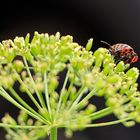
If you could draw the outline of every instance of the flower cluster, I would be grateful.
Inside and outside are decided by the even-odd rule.
[[[23,110],[32,117],[38,121],[46,127],[49,135],[52,128],[58,128],[65,127],[67,136],[71,136],[73,130],[80,130],[87,127],[94,127],[108,125],[122,122],[125,126],[130,126],[134,125],[134,122],[140,122],[140,94],[137,90],[137,83],[136,83],[139,73],[138,68],[133,68],[129,69],[129,64],[125,65],[122,61],[115,65],[114,57],[109,54],[107,49],[103,48],[99,48],[93,53],[90,49],[92,46],[93,39],[89,40],[85,48],[74,42],[72,37],[68,35],[61,37],[59,32],[54,35],[40,34],[36,31],[31,41],[29,33],[25,38],[21,37],[16,37],[13,41],[9,40],[3,41],[0,45],[0,95],[2,96],[21,110]],[[92,105],[89,101],[93,96],[98,97],[103,96],[105,99],[106,108],[98,111],[97,111],[93,101]],[[112,113],[120,120],[101,124],[92,124],[93,120],[103,117]],[[28,95],[30,100],[33,102],[37,109],[32,108],[20,95],[22,92]],[[17,93],[15,87],[18,85],[20,93]],[[13,125],[14,129],[16,126],[15,121]],[[8,128],[9,121],[7,121],[7,126]],[[20,125],[26,125],[21,123]],[[9,127],[13,127],[10,124]]]
[[[47,133],[47,129],[43,128],[37,129],[23,129],[21,128],[17,129],[13,129],[6,127],[5,129],[7,133],[5,137],[6,137],[7,140],[35,140],[41,139],[46,137]],[[29,117],[27,113],[23,111],[20,111],[19,115],[18,116],[17,121],[8,114],[4,114],[6,115],[2,118],[2,121],[4,124],[15,125],[25,126],[32,125],[36,127],[37,126],[39,126],[43,124],[39,121],[35,121],[34,123],[34,120],[30,118]]]

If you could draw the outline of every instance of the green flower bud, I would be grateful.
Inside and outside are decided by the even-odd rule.
[[[65,134],[65,135],[67,138],[71,138],[73,134],[72,130],[68,129],[66,129]]]
[[[23,48],[25,46],[25,42],[23,37],[16,37],[14,40],[15,47],[16,46],[19,48]]]
[[[33,44],[32,46],[31,44],[31,53],[35,56],[37,56],[39,53],[40,55],[41,49],[40,47]]]
[[[115,64],[111,63],[109,63],[109,64],[105,66],[103,70],[103,74],[106,75],[113,73],[114,67]]]
[[[54,111],[55,106],[56,108],[56,103],[55,99],[51,97],[50,100],[50,104],[51,108],[53,108],[52,112],[53,111]]]
[[[138,117],[138,112],[136,111],[134,111],[130,113],[129,116],[135,120],[136,120],[137,115]]]
[[[59,41],[60,37],[60,33],[58,31],[55,35],[55,40],[58,41]]]
[[[121,105],[122,105],[123,101],[124,103],[124,98],[120,95],[118,94],[114,95],[116,94],[112,94],[111,89],[110,92],[107,96],[106,95],[107,99],[106,104],[109,106],[113,107],[117,107]],[[108,95],[112,95],[111,94],[113,95],[112,96],[108,96]]]
[[[25,46],[28,46],[29,44],[30,34],[28,33],[25,38]]]
[[[28,61],[33,61],[34,58],[33,57],[31,53],[29,52],[28,51],[25,55],[25,57],[26,57]]]
[[[136,120],[136,122],[140,123],[140,115],[137,115]]]
[[[97,91],[98,90],[99,90],[105,87],[106,86],[106,82],[102,79],[98,79],[100,80],[97,80],[95,86]]]
[[[115,72],[122,72],[126,69],[125,65],[123,61],[120,61],[115,68]]]
[[[113,63],[113,61],[111,55],[112,54],[105,54],[105,57],[103,61],[103,66],[104,68],[111,63]]]
[[[31,118],[27,120],[27,125],[33,125],[33,118],[32,120]]]
[[[133,121],[130,121],[122,123],[127,127],[131,127],[135,125],[135,122]]]
[[[23,111],[20,111],[19,115],[17,119],[18,119],[18,123],[23,124],[27,121],[28,117],[27,113]]]
[[[13,66],[14,68],[18,73],[21,72],[24,66],[23,62],[20,60],[16,60],[13,62]]]
[[[107,99],[108,98],[116,93],[116,88],[112,85],[106,85],[105,91],[106,95]]]
[[[1,47],[8,48],[6,49],[10,48],[10,40],[4,40],[6,41],[2,41],[2,43]]]
[[[61,41],[63,44],[68,43],[72,43],[73,41],[73,37],[69,35],[65,36],[63,36],[61,37]]]
[[[102,54],[99,54],[95,59],[95,66],[100,67],[101,67],[104,57]]]
[[[116,83],[121,79],[119,75],[115,75],[115,73],[113,76],[109,76],[107,80],[109,83],[114,84]]]
[[[133,78],[134,81],[137,80],[137,79],[139,75],[139,70],[136,68],[132,68],[126,72],[126,75],[129,77]]]
[[[94,87],[92,86],[93,84],[92,85],[93,77],[92,73],[88,73],[86,74],[85,75],[82,79],[82,83],[86,85],[84,86],[90,87]]]
[[[7,89],[11,88],[12,87],[14,83],[14,79],[10,76],[8,77],[4,77],[2,83],[4,88]]]
[[[39,82],[41,83],[36,83],[36,90],[40,92],[43,92],[44,88],[44,87],[43,83]]]
[[[13,48],[10,48],[6,55],[6,59],[7,57],[8,62],[12,62],[15,57],[15,52]]]
[[[112,97],[113,98],[109,98],[106,103],[107,105],[112,107],[116,105],[118,100],[117,99]]]
[[[52,76],[49,78],[49,89],[51,92],[55,90],[57,88],[58,84],[58,77]]]
[[[54,67],[54,69],[59,70],[59,72],[64,70],[65,67],[66,69],[66,64],[62,63],[57,63]]]
[[[47,46],[49,42],[49,35],[50,34],[46,33],[44,35],[44,44],[47,48]]]
[[[53,98],[57,101],[59,98],[59,94],[57,92],[53,92],[52,94]]]
[[[42,73],[46,72],[49,68],[49,64],[48,66],[47,62],[45,62],[33,61],[34,70],[37,72],[41,72]]]
[[[90,39],[89,39],[87,44],[86,45],[86,49],[88,52],[91,48],[93,43],[93,38],[92,38]]]
[[[96,95],[100,97],[104,96],[105,94],[105,88],[98,90]]]
[[[131,104],[135,105],[133,106],[138,106],[140,102],[140,99],[136,97],[132,99]]]
[[[54,35],[50,35],[49,40],[50,44],[55,44],[56,40],[55,41],[55,36]]]
[[[116,106],[113,111],[114,111],[114,113],[119,119],[120,117],[124,112],[123,107],[122,108],[119,104],[118,107],[116,104]],[[116,103],[117,105],[117,102]]]
[[[22,71],[21,75],[22,79],[25,79],[27,75],[27,73],[24,69],[24,71]]]
[[[126,84],[122,86],[120,92],[122,94],[127,93],[127,91],[129,87],[130,86]]]
[[[38,32],[34,32],[34,35],[32,40],[31,43],[32,44],[40,43],[40,36]]]
[[[92,104],[89,104],[85,111],[85,115],[86,113],[87,115],[92,113],[96,111],[96,106]]]
[[[6,124],[8,123],[9,124],[16,125],[17,124],[15,120],[8,114],[6,114],[5,117],[2,118],[2,122]]]
[[[5,138],[8,140],[12,139],[12,136],[10,134],[6,134]]]

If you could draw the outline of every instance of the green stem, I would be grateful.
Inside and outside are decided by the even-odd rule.
[[[16,75],[17,75],[17,79],[20,84],[23,85],[27,94],[30,98],[32,101],[41,112],[42,108],[41,107],[33,96],[31,92],[28,90],[27,86],[22,80],[18,73],[17,74],[16,70],[14,70]]]
[[[66,87],[67,81],[68,83],[69,74],[70,70],[68,69],[67,73],[65,77],[65,78],[62,89],[60,95],[57,108],[56,112],[56,116],[58,114],[61,104],[64,92],[64,91]]]
[[[4,128],[8,133],[9,134],[13,137],[19,138],[20,140],[18,133],[17,132],[13,130],[8,127],[4,127]]]
[[[48,111],[50,115],[51,118],[51,111],[49,97],[48,89],[47,76],[46,77],[47,73],[45,71],[44,76],[44,80],[45,92],[45,96],[47,105]]]
[[[15,90],[11,87],[10,89],[9,87],[9,90],[11,93],[15,98],[15,100],[16,98],[19,103],[20,101],[20,105],[21,104],[27,109],[39,117],[43,120],[46,121],[46,119],[44,118],[37,112],[32,108],[19,96]]]
[[[131,117],[127,117],[129,118],[126,118],[114,121],[106,122],[102,123],[90,124],[86,124],[82,126],[81,124],[79,127],[83,128],[96,127],[101,127],[106,126],[113,125],[121,123],[132,120],[134,118]],[[62,124],[64,125],[59,126],[59,129],[61,127],[62,128],[67,127],[67,124]],[[73,125],[70,127],[78,127],[77,125]]]
[[[49,127],[46,125],[36,126],[32,126],[28,125],[30,126],[26,125],[14,125],[10,124],[0,123],[0,127],[9,128],[15,128],[28,129],[34,129],[45,128]]]
[[[42,122],[46,124],[46,123],[50,123],[46,120],[43,120],[38,116],[27,109],[20,104],[9,95],[6,91],[1,88],[0,89],[0,95],[10,102],[14,105],[20,109],[25,111],[31,116],[36,119],[41,121]]]
[[[57,140],[57,129],[58,128],[54,127],[52,128],[51,129],[50,136],[50,140]]]
[[[35,83],[32,76],[27,62],[26,57],[23,57],[23,60],[25,64],[27,72],[31,80],[32,85],[34,88],[36,94],[43,108],[46,108],[45,102],[41,93],[40,94],[36,88]]]
[[[80,88],[77,94],[78,95],[76,99],[71,106],[69,110],[70,111],[75,108],[78,103],[82,97],[83,95],[87,90],[87,88],[83,86],[83,87]]]
[[[112,113],[113,109],[111,107],[107,107],[107,108],[101,110],[93,113],[88,116],[93,120],[95,120],[103,117],[108,115]]]
[[[74,83],[75,77],[76,76],[74,76],[70,83],[69,88],[68,86],[68,90],[63,98],[63,102],[62,100],[63,104],[66,104],[67,100],[69,96]]]
[[[107,107],[107,108],[101,110],[93,113],[87,116],[88,118],[89,116],[92,121],[94,120],[97,120],[98,119],[106,116],[111,114],[113,110],[111,107]],[[74,120],[70,120],[72,121],[76,121],[76,119],[72,119]],[[66,126],[67,122],[66,124],[63,125]],[[69,124],[69,121],[68,122]]]
[[[82,126],[86,128],[89,127],[101,127],[106,126],[113,125],[125,122],[133,119],[131,118],[133,117],[129,117],[127,118],[126,118],[114,121],[107,122],[94,124],[89,124]]]
[[[95,95],[96,89],[94,89],[90,91],[87,95],[87,96],[82,99],[76,106],[76,108],[79,108],[83,102],[87,101],[92,97]]]

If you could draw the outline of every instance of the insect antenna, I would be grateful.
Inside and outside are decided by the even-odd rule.
[[[100,42],[109,46],[110,47],[112,46],[108,43],[102,40]]]

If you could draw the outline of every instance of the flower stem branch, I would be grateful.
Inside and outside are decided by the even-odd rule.
[[[15,71],[15,73],[17,77],[17,79],[21,85],[23,85],[27,94],[36,106],[39,110],[43,109],[41,107],[33,96],[32,94],[27,87],[27,86],[22,80],[18,73]]]
[[[67,73],[65,77],[65,78],[62,89],[60,93],[58,104],[56,112],[56,116],[57,115],[61,106],[62,99],[64,92],[64,91],[66,87],[66,85],[68,81],[70,70],[68,69]]]
[[[127,117],[129,118],[126,118],[114,121],[107,122],[101,123],[91,124],[87,124],[84,126],[82,127],[87,127],[85,128],[92,127],[101,127],[106,126],[113,125],[121,123],[132,120],[132,117]]]
[[[63,104],[67,104],[66,103],[71,92],[71,90],[73,86],[75,78],[75,76],[74,76],[70,83],[70,84],[66,93],[64,97],[63,98]]]
[[[112,114],[114,109],[112,107],[109,107],[105,108],[96,112],[93,113],[88,116],[93,120],[99,119],[105,116]],[[127,101],[129,101],[128,99]],[[125,103],[125,102],[124,101],[124,103]]]
[[[129,121],[130,121],[134,118],[130,117],[126,117],[128,118],[124,118],[119,120],[106,122],[101,123],[89,124],[81,125],[78,127],[82,128],[98,127],[101,127],[106,126],[113,125],[126,122]],[[64,128],[67,126],[67,122],[66,124],[64,124],[59,127]],[[77,127],[79,126],[77,125],[71,125],[71,127]]]
[[[79,89],[79,90],[77,94],[78,95],[76,99],[71,106],[69,110],[70,111],[75,108],[78,103],[82,97],[83,95],[87,90],[87,88],[83,86]]]
[[[43,98],[42,93],[40,94],[37,90],[35,86],[35,83],[31,74],[27,61],[25,57],[23,55],[23,60],[25,64],[27,72],[31,80],[31,82],[33,86],[37,96],[43,108],[46,108],[45,102]]]
[[[113,109],[111,107],[107,107],[107,108],[101,110],[93,113],[88,116],[93,120],[95,120],[103,117],[109,115],[113,112]]]
[[[14,128],[19,129],[17,128],[24,129],[35,129],[44,128],[48,128],[48,125],[32,126],[34,125],[29,126],[31,125],[27,126],[29,125],[14,125],[10,124],[0,123],[0,127],[10,128]]]
[[[52,128],[51,129],[50,136],[50,140],[57,140],[57,129],[58,128],[54,127]]]
[[[46,119],[44,118],[32,108],[21,98],[13,88],[9,88],[9,90],[13,96],[17,99],[17,101],[21,104],[27,109],[37,116],[41,119],[45,121],[46,123]]]
[[[45,97],[47,105],[48,111],[50,115],[51,118],[51,111],[49,97],[48,89],[47,78],[47,73],[45,71],[44,75],[44,79],[45,93]]]
[[[84,104],[82,103],[88,101],[91,97],[95,95],[96,89],[92,89],[94,90],[90,91],[90,93],[86,94],[88,95],[84,97],[76,106],[76,108],[78,108],[82,105],[80,104]]]
[[[34,118],[35,118],[46,124],[46,123],[50,123],[46,120],[42,120],[42,118],[41,118],[27,109],[13,99],[4,89],[0,88],[0,95],[2,96],[7,100],[20,109],[25,111],[31,116]]]

